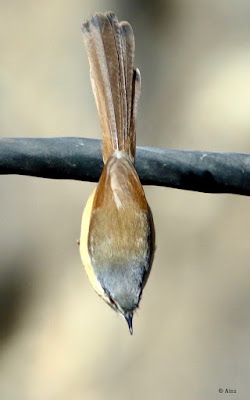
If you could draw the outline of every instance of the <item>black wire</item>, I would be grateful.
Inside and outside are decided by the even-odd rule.
[[[218,153],[194,151],[184,151],[155,148],[138,147],[136,155],[136,168],[142,183],[146,185],[155,185],[211,193],[232,193],[244,195],[250,195],[250,154]],[[0,139],[0,174],[14,174],[34,176],[53,179],[68,179],[97,182],[99,178],[103,167],[101,151],[101,141],[92,139],[68,137],[62,138],[10,138]]]

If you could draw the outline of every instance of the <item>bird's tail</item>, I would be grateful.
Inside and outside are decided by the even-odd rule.
[[[91,19],[85,22],[82,28],[90,66],[91,82],[100,118],[103,135],[103,159],[105,164],[115,150],[124,150],[129,156],[132,162],[134,162],[136,146],[136,142],[135,123],[138,99],[140,94],[140,73],[138,69],[134,69],[134,57],[135,45],[133,32],[131,26],[126,22],[119,23],[116,17],[113,13],[109,12],[104,14],[94,14]]]

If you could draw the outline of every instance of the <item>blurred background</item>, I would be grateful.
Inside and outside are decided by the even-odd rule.
[[[155,219],[157,242],[157,251],[152,271],[139,309],[134,318],[134,336],[130,336],[126,324],[93,291],[82,267],[76,241],[79,237],[81,215],[87,199],[96,184],[86,182],[60,181],[18,176],[0,176],[0,400],[55,400],[150,399],[193,400],[228,399],[225,389],[238,391],[231,398],[244,399],[249,398],[250,344],[250,224],[249,199],[234,195],[205,194],[158,187],[145,188]],[[250,2],[246,0],[167,0],[54,0],[10,0],[1,4],[0,21],[0,136],[5,137],[32,137],[77,136],[100,138],[101,132],[90,84],[88,63],[82,39],[81,24],[92,12],[113,10],[120,20],[127,20],[132,24],[136,39],[136,64],[142,73],[142,90],[137,127],[139,145],[164,147],[187,150],[250,152]]]

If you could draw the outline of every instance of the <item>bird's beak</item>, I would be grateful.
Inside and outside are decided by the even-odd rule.
[[[124,314],[124,318],[126,319],[129,329],[131,336],[133,333],[133,328],[132,323],[133,317],[133,313],[131,312],[132,313],[128,313]]]

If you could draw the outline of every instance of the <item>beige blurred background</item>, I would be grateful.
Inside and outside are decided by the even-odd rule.
[[[18,176],[0,176],[0,400],[38,400],[167,399],[176,400],[249,399],[250,347],[250,224],[249,199],[234,195],[213,195],[156,187],[145,188],[155,219],[157,239],[157,250],[152,273],[144,293],[140,308],[134,318],[134,336],[130,337],[126,323],[102,302],[91,288],[81,264],[76,240],[79,236],[81,214],[87,199],[95,185],[87,182],[60,181]],[[246,0],[160,0],[156,1],[88,0],[9,0],[0,4],[0,135],[7,137],[38,137],[69,136],[100,137],[101,133],[90,85],[88,65],[81,34],[81,24],[92,12],[113,10],[121,20],[128,20],[133,26],[136,38],[136,64],[141,70],[143,87],[137,127],[139,144],[182,149],[221,151],[250,152],[250,2]],[[236,394],[219,393],[219,388],[237,390]]]

